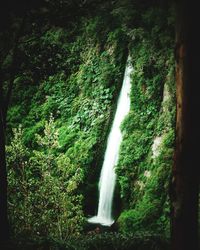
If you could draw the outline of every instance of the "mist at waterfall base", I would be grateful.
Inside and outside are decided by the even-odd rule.
[[[112,206],[115,184],[116,180],[115,167],[117,165],[120,145],[122,140],[122,136],[120,126],[123,120],[128,113],[130,109],[130,96],[129,98],[131,87],[131,82],[130,75],[133,69],[130,63],[130,57],[128,57],[122,86],[118,100],[117,107],[113,123],[108,137],[106,149],[102,168],[100,176],[99,185],[99,196],[98,211],[97,215],[93,217],[88,219],[88,222],[91,223],[100,224],[106,226],[111,226],[114,222],[112,215]]]

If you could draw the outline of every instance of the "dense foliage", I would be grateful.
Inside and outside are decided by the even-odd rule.
[[[78,250],[95,250],[99,249],[104,250],[108,250],[112,249],[119,250],[152,250],[160,249],[165,250],[169,249],[169,240],[162,236],[163,235],[144,233],[139,235],[131,233],[132,234],[124,234],[113,232],[105,232],[103,233],[82,235],[78,237],[71,237],[66,241],[54,241],[45,239],[37,241],[33,240],[27,240],[29,241],[23,239],[15,244],[15,250],[22,249],[20,250],[31,249],[57,249]]]
[[[169,228],[169,208],[168,187],[173,151],[175,110],[173,42],[173,9],[156,7],[150,8],[146,5],[138,5],[137,1],[98,2],[95,6],[93,1],[79,1],[75,4],[69,1],[46,1],[46,5],[39,10],[30,12],[26,19],[26,24],[20,38],[16,55],[18,63],[13,80],[14,88],[10,107],[8,111],[8,132],[7,145],[9,216],[14,237],[25,236],[30,238],[47,237],[62,241],[69,240],[71,236],[79,237],[87,227],[86,218],[96,212],[98,199],[98,180],[106,144],[106,140],[115,111],[117,98],[122,82],[128,50],[134,70],[132,75],[131,110],[121,127],[123,132],[123,142],[121,146],[119,162],[116,168],[117,176],[116,199],[123,205],[114,204],[114,214],[120,215],[116,223],[125,244],[137,247],[137,240],[127,242],[124,233],[138,232],[167,233]],[[12,49],[3,62],[4,71],[9,71],[12,65]],[[154,156],[153,147],[157,137],[161,142]],[[97,235],[94,243],[106,240],[106,233],[105,238]],[[86,247],[94,244],[88,236]],[[111,243],[117,239],[116,235],[110,235]],[[21,20],[16,19],[16,25],[20,26]],[[10,79],[5,79],[5,89]],[[70,239],[71,245],[76,244]]]
[[[15,76],[12,103],[8,115],[8,129],[16,127],[11,134],[7,148],[9,189],[9,211],[11,224],[14,234],[25,234],[32,237],[37,236],[48,236],[62,240],[72,235],[77,235],[82,232],[85,219],[84,212],[94,208],[97,197],[89,197],[88,192],[94,193],[95,189],[97,194],[97,181],[99,173],[99,169],[108,130],[113,114],[115,101],[122,79],[126,54],[122,31],[117,27],[109,27],[100,34],[104,42],[98,40],[97,31],[103,27],[105,21],[101,17],[83,18],[78,22],[73,34],[73,40],[71,41],[72,30],[59,27],[50,28],[32,42],[20,45],[19,52],[19,57],[26,62],[21,64],[20,72]]]
[[[128,232],[142,229],[141,225],[147,230],[151,230],[161,232],[169,232],[169,216],[170,210],[168,193],[169,187],[170,171],[173,160],[173,151],[175,116],[175,98],[174,71],[172,41],[169,31],[171,27],[170,19],[168,25],[160,23],[155,17],[160,11],[160,16],[167,15],[162,11],[154,9],[143,14],[144,26],[130,31],[130,36],[134,38],[134,42],[130,44],[130,48],[134,70],[132,77],[131,110],[128,115],[122,126],[122,130],[124,133],[124,139],[121,146],[120,159],[117,168],[118,178],[121,191],[121,196],[124,203],[123,211],[119,219],[120,229]],[[161,34],[161,30],[165,30]]]

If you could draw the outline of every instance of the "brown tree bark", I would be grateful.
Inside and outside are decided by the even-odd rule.
[[[192,5],[192,3],[188,4],[187,1],[178,1],[177,6],[176,40],[176,49],[175,53],[176,65],[176,87],[177,103],[176,126],[176,136],[174,162],[172,173],[171,187],[172,223],[171,238],[173,250],[198,250],[198,202],[199,182],[198,169],[200,160],[199,157],[200,154],[199,149],[200,137],[199,110],[200,106],[198,72],[198,52],[199,48],[197,36],[198,29],[194,29],[198,23],[197,6]]]

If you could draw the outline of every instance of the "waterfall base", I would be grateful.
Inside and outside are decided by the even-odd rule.
[[[114,222],[114,220],[109,219],[101,217],[95,216],[93,217],[88,219],[88,222],[91,223],[96,224],[100,224],[104,226],[111,226]]]

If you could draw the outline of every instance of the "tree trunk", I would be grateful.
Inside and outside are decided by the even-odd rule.
[[[4,123],[5,125],[3,110],[3,96],[1,82],[0,85],[0,242],[8,240],[9,236],[9,229],[7,211],[7,173],[6,168],[5,149],[5,130]]]
[[[196,12],[194,6],[179,1],[177,8],[176,44],[176,52],[175,56],[176,62],[176,83],[177,103],[176,126],[176,136],[174,162],[172,173],[171,187],[172,223],[171,237],[173,250],[198,250],[198,191],[199,179],[197,170],[199,162],[199,148],[198,144],[200,141],[199,111],[200,105],[198,74],[197,74],[199,66],[197,62],[198,57],[197,53],[199,45],[198,44],[195,32],[197,32],[194,27],[198,24]]]

